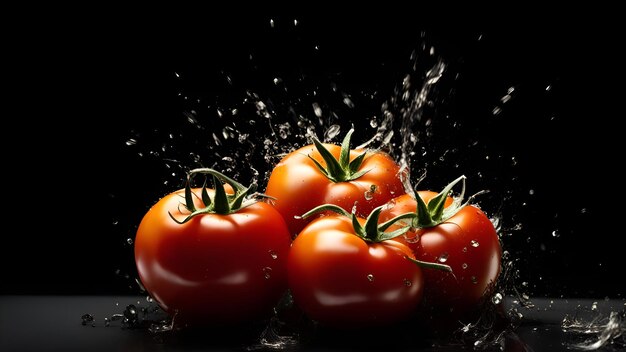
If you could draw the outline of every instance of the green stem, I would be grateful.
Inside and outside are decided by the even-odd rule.
[[[256,185],[246,187],[233,179],[213,169],[207,168],[199,168],[189,171],[184,191],[185,199],[184,207],[191,213],[182,221],[178,221],[170,212],[169,214],[172,219],[179,224],[186,223],[194,217],[203,214],[220,214],[225,215],[234,213],[257,202],[259,198],[270,198],[263,194],[255,193]],[[208,193],[206,183],[206,177],[202,186],[201,197],[204,207],[198,210],[194,204],[194,196],[191,186],[193,178],[199,174],[206,175],[210,175],[213,180],[215,193],[212,200]],[[229,184],[234,190],[235,194],[227,194],[222,182]]]
[[[312,137],[315,147],[320,154],[326,165],[325,168],[321,163],[314,159],[309,154],[309,158],[319,170],[323,174],[331,181],[336,183],[349,181],[357,179],[369,171],[370,170],[360,170],[361,167],[366,155],[365,151],[350,162],[350,142],[354,129],[351,129],[346,135],[342,141],[339,159],[335,158],[329,150],[314,136]]]
[[[301,216],[296,216],[296,218],[305,219],[315,214],[327,211],[331,211],[343,216],[350,218],[352,222],[354,233],[365,241],[374,243],[392,239],[406,233],[410,228],[409,224],[397,230],[390,232],[385,232],[387,229],[398,221],[415,217],[415,213],[407,213],[396,217],[378,226],[379,217],[384,205],[374,208],[365,221],[364,227],[360,223],[357,216],[353,213],[348,213],[345,209],[333,204],[324,204],[310,210]]]
[[[424,228],[433,227],[445,221],[458,212],[458,211],[468,203],[461,204],[465,189],[465,176],[460,176],[449,184],[438,194],[434,197],[426,204],[424,201],[415,190],[413,190],[415,199],[417,203],[415,227]],[[452,205],[445,207],[446,200],[455,185],[463,180],[463,190],[459,199],[455,199]]]
[[[415,259],[408,257],[405,258],[423,268],[440,270],[452,273],[453,272],[450,266],[448,265],[430,262],[427,262]]]

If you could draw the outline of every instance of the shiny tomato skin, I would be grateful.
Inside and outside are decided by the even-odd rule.
[[[293,242],[288,261],[288,281],[295,302],[305,313],[308,317],[326,326],[346,329],[386,325],[403,320],[413,313],[421,300],[423,288],[422,270],[405,257],[415,258],[407,246],[393,240],[370,244],[354,234],[350,218],[331,215],[318,218],[305,227]]]
[[[219,325],[237,323],[261,317],[269,312],[287,288],[286,273],[286,262],[290,244],[290,236],[282,217],[270,204],[259,202],[228,215],[206,214],[197,216],[184,224],[175,223],[167,213],[171,212],[180,222],[189,214],[184,208],[184,194],[181,190],[172,193],[159,200],[144,216],[138,228],[135,243],[135,260],[141,282],[147,291],[166,312],[175,317],[175,322],[196,325]],[[196,198],[196,207],[204,206]],[[194,193],[200,195],[200,190],[195,188]]]
[[[473,310],[479,307],[482,301],[491,291],[501,270],[501,245],[494,226],[483,211],[469,204],[448,220],[436,226],[408,233],[396,239],[411,247],[417,259],[428,262],[434,262],[449,265],[454,273],[449,273],[434,269],[424,269],[425,287],[424,304],[463,312]],[[415,210],[417,206],[413,196],[404,195],[391,201],[392,206],[381,212],[380,221],[384,221],[400,214]],[[420,190],[419,195],[426,203],[438,193]],[[446,207],[453,202],[449,197],[446,201]]]
[[[265,193],[270,196],[275,197],[275,206],[283,216],[293,237],[299,233],[312,219],[297,219],[293,216],[299,216],[320,205],[329,203],[337,205],[350,212],[357,201],[357,216],[366,217],[376,207],[384,204],[391,199],[405,193],[399,176],[400,167],[389,155],[382,152],[368,152],[359,170],[370,170],[356,180],[335,183],[328,179],[307,156],[307,154],[324,166],[327,165],[314,145],[309,145],[292,152],[283,158],[272,170]],[[323,144],[338,159],[341,150],[340,146],[329,144]],[[350,151],[350,160],[354,159],[365,150],[356,150]]]

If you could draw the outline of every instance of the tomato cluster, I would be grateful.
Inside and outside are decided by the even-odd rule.
[[[255,187],[247,187],[212,169],[197,169],[190,171],[185,189],[173,192],[159,200],[144,216],[138,228],[135,243],[135,258],[140,280],[159,305],[181,324],[231,324],[267,317],[285,292],[290,291],[297,306],[311,319],[325,325],[339,327],[360,327],[392,324],[415,315],[423,305],[466,312],[478,308],[494,286],[500,271],[501,249],[497,234],[488,217],[477,207],[461,203],[461,198],[450,198],[452,187],[465,178],[461,176],[439,193],[425,191],[405,193],[404,181],[408,176],[389,155],[381,151],[350,149],[351,130],[340,146],[322,143],[313,137],[314,143],[288,154],[273,168],[264,194],[255,192]],[[197,175],[212,176],[214,188],[193,188],[192,181]]]

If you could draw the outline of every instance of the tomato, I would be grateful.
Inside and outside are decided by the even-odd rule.
[[[216,190],[188,188],[170,193],[154,204],[144,216],[138,228],[135,241],[135,260],[141,282],[147,291],[166,312],[175,317],[175,323],[216,325],[238,323],[261,317],[269,312],[287,289],[286,262],[291,240],[286,225],[279,212],[267,203],[236,197],[243,194],[239,184],[232,185],[235,191],[221,199],[229,201],[220,205],[220,194],[225,195],[223,187],[219,181]],[[196,213],[193,217],[186,206],[192,199]],[[213,201],[208,208],[204,192]],[[203,169],[195,172],[214,174]]]
[[[501,245],[495,229],[487,215],[480,209],[470,204],[454,209],[453,199],[447,196],[442,206],[451,211],[451,216],[428,226],[417,225],[418,229],[396,239],[408,245],[414,252],[416,259],[427,262],[437,262],[450,266],[452,273],[440,270],[424,269],[425,285],[425,304],[463,312],[477,309],[485,297],[490,294],[501,270]],[[415,198],[407,194],[394,199],[381,213],[380,220],[385,220],[410,211],[416,212],[418,204]],[[439,194],[429,191],[421,191],[416,194],[430,207],[430,203]]]
[[[350,150],[349,145],[352,129],[346,136],[341,146],[320,143],[316,138],[314,144],[303,147],[285,156],[272,170],[265,193],[269,196],[276,197],[275,206],[285,219],[292,235],[296,235],[310,220],[294,218],[319,205],[328,203],[338,205],[349,212],[356,203],[358,216],[365,217],[375,208],[395,197],[405,193],[400,177],[400,166],[387,154],[380,151]]]
[[[365,228],[355,229],[352,219],[344,214],[323,216],[314,220],[306,226],[294,240],[288,259],[288,282],[294,301],[308,317],[324,325],[335,327],[348,328],[385,325],[397,322],[411,315],[420,302],[423,290],[422,269],[406,258],[415,258],[409,247],[395,240],[384,240],[382,236],[389,235],[379,229],[372,234],[366,223]],[[356,218],[358,228],[366,221],[361,218]]]

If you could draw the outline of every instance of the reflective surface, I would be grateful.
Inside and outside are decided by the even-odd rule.
[[[104,318],[120,313],[131,303],[139,309],[152,305],[143,297],[85,296],[0,296],[0,351],[28,351],[75,350],[105,351],[140,350],[179,351],[208,350],[213,351],[240,351],[253,346],[265,328],[260,326],[250,326],[238,329],[202,331],[180,331],[172,333],[154,334],[143,328],[130,329],[121,327],[121,322],[112,322],[109,327],[105,327]],[[624,300],[600,300],[594,305],[594,300],[543,299],[533,299],[534,308],[520,309],[524,316],[520,326],[505,336],[505,351],[566,351],[568,344],[581,340],[562,328],[563,318],[578,313],[579,318],[584,319],[583,314],[609,316],[610,312],[624,310]],[[377,330],[378,334],[349,333],[318,329],[302,337],[298,349],[304,351],[332,350],[337,351],[383,347],[409,351],[456,351],[462,348],[458,344],[452,345],[430,339],[407,326]],[[94,326],[81,324],[81,316],[87,313],[92,314]],[[386,338],[382,335],[394,332],[397,336],[393,339]],[[605,347],[599,351],[613,350]],[[456,341],[450,336],[449,342]],[[509,301],[507,306],[515,305]]]

